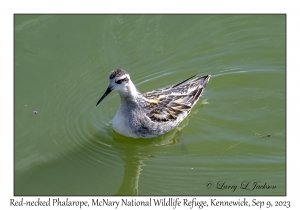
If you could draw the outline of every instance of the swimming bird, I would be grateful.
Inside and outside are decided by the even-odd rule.
[[[190,113],[191,109],[197,102],[205,88],[211,76],[209,75],[194,78],[196,75],[178,83],[165,88],[155,90],[141,94],[131,80],[129,75],[124,69],[117,69],[110,72],[108,76],[109,85],[106,91],[96,104],[96,106],[113,90],[118,90],[121,100],[121,104],[113,120],[112,126],[116,132],[122,135],[135,138],[149,138],[161,135],[173,129]]]

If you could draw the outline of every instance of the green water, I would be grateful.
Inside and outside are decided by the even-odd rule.
[[[21,195],[282,195],[286,194],[286,27],[286,15],[14,15],[14,195]],[[202,96],[187,119],[176,129],[162,136],[151,139],[133,139],[121,136],[112,130],[112,120],[118,108],[120,101],[118,94],[113,91],[99,106],[95,106],[100,97],[105,91],[108,85],[107,76],[110,71],[117,68],[123,68],[129,72],[132,80],[142,93],[176,83],[195,74],[202,75],[209,74],[213,75]],[[264,187],[252,189],[255,182]]]

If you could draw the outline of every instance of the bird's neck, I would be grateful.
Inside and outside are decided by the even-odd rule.
[[[139,97],[140,93],[136,88],[132,82],[130,80],[128,84],[128,85],[125,91],[119,91],[119,94],[121,98],[121,104],[136,104],[137,102],[137,98]]]

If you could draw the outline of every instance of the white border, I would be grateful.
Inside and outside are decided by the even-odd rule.
[[[299,108],[300,106],[298,98],[299,94],[299,74],[300,70],[297,61],[299,58],[299,21],[300,23],[298,4],[294,1],[265,1],[261,0],[243,1],[221,1],[195,1],[169,1],[155,0],[149,1],[133,0],[104,2],[99,0],[89,1],[61,1],[56,0],[46,1],[10,1],[4,0],[1,4],[1,17],[0,21],[1,31],[0,35],[1,47],[1,69],[0,74],[1,96],[1,129],[2,133],[1,138],[1,166],[0,203],[1,209],[5,209],[9,208],[9,199],[14,198],[13,193],[13,14],[16,13],[153,13],[194,13],[198,14],[203,13],[287,13],[287,19],[287,109],[287,173],[288,177],[287,182],[287,196],[277,197],[247,197],[247,200],[254,198],[261,200],[291,200],[293,210],[300,206],[298,200],[298,193],[300,188],[298,179],[299,175],[299,163],[297,154],[299,153],[299,135],[297,131],[299,128]],[[214,197],[221,200],[237,200],[243,197]],[[72,200],[90,200],[95,197],[71,197]],[[199,200],[209,200],[209,197],[203,197]],[[148,197],[138,197],[137,199],[142,200]],[[220,207],[208,208],[211,209],[220,209]],[[111,197],[111,199],[120,199],[122,198]],[[33,209],[29,207],[24,209]],[[62,207],[65,209],[71,207]],[[53,209],[53,207],[48,208],[46,209]]]

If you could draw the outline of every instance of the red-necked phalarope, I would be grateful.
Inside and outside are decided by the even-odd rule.
[[[121,98],[121,104],[113,120],[113,128],[116,132],[125,136],[136,138],[151,138],[165,133],[175,128],[190,112],[191,108],[195,105],[208,82],[211,75],[207,75],[193,79],[196,75],[172,86],[156,90],[142,94],[136,88],[132,82],[128,73],[122,69],[116,69],[108,74],[109,85],[106,91],[97,103],[96,106],[113,90],[117,90]]]

